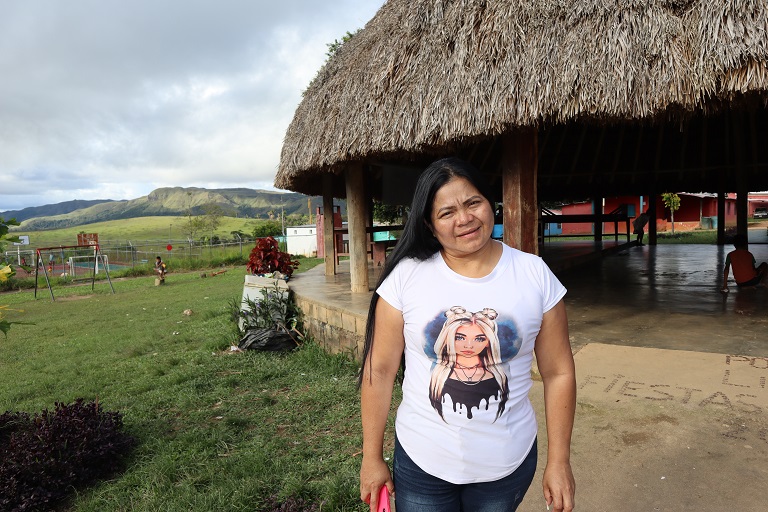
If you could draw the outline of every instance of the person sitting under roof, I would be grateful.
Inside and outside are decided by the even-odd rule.
[[[735,249],[726,256],[721,292],[728,293],[728,277],[732,266],[734,278],[738,288],[757,286],[764,286],[763,280],[768,273],[768,263],[763,262],[758,266],[754,257],[748,249],[748,239],[746,235],[742,234],[738,234],[734,236],[733,242]]]

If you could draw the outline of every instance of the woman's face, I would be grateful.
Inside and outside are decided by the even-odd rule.
[[[454,178],[438,190],[435,196],[430,220],[432,231],[445,252],[453,256],[465,256],[470,255],[485,247],[490,242],[494,221],[493,211],[489,202],[473,185],[463,178]]]
[[[454,348],[457,355],[467,357],[474,357],[479,355],[484,349],[488,347],[489,342],[488,338],[478,325],[473,323],[467,323],[458,328],[455,335]]]

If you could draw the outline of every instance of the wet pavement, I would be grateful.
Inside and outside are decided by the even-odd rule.
[[[768,288],[737,289],[731,280],[728,294],[720,293],[725,256],[733,248],[704,245],[680,245],[634,246],[584,265],[557,274],[568,290],[566,297],[572,341],[575,350],[591,342],[669,349],[748,355],[768,356]],[[768,261],[768,245],[753,244],[749,247],[758,261]]]

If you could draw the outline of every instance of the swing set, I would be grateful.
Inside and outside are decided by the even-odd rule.
[[[41,253],[49,250],[52,258],[53,250],[62,252],[66,249],[72,249],[78,251],[85,251],[90,252],[86,256],[89,261],[92,259],[93,265],[89,267],[91,271],[91,287],[94,291],[95,283],[95,278],[100,260],[101,265],[104,270],[112,292],[114,295],[115,291],[109,273],[108,265],[102,253],[98,244],[89,243],[84,245],[62,246],[39,248],[36,249],[35,274],[35,298],[37,298],[38,286],[38,280],[40,272],[40,268],[42,268],[46,283],[52,300],[55,301],[53,290],[51,284],[51,279],[53,276],[53,267],[50,268],[51,274],[49,279],[49,269],[47,269]],[[74,269],[73,262],[74,258],[70,257],[70,264]]]

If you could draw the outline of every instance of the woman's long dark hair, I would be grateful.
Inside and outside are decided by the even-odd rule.
[[[401,260],[408,258],[413,258],[422,261],[431,257],[443,247],[433,235],[430,227],[433,203],[437,191],[454,178],[463,178],[471,184],[492,204],[487,185],[480,177],[478,170],[469,163],[454,157],[436,160],[424,170],[417,181],[408,218],[401,237],[391,254],[387,259],[372,296],[368,313],[361,369],[358,379],[358,388],[362,383],[365,365],[370,364],[375,323],[375,311],[379,296],[376,291]],[[404,370],[404,356],[401,366]]]

